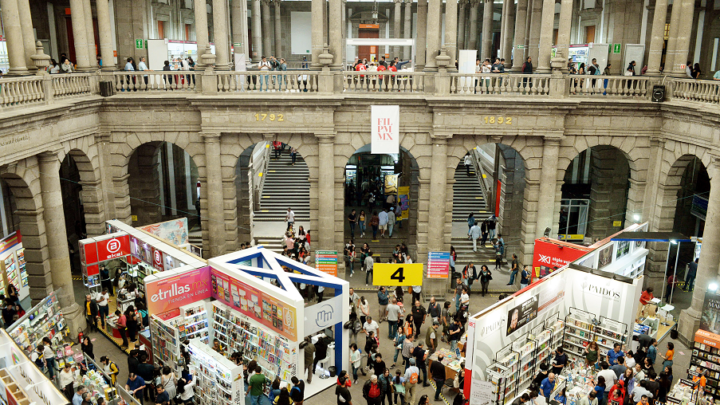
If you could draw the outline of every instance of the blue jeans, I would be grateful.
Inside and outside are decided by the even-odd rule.
[[[251,405],[260,405],[260,399],[261,395],[255,396],[250,395]]]
[[[457,345],[458,341],[456,340],[451,340],[450,343],[450,349],[451,353],[455,354],[456,348],[457,350]]]
[[[350,225],[351,238],[354,238],[355,230],[355,223],[350,222],[352,223],[348,224]]]
[[[460,300],[461,296],[458,294],[457,296],[456,294],[455,300],[456,312],[459,311],[460,305]]]
[[[495,229],[491,229],[490,231],[489,229],[489,239],[492,240],[494,238],[495,234]]]
[[[54,379],[55,371],[55,363],[56,359],[54,358],[50,358],[46,359],[46,360],[49,377],[51,380]]]
[[[358,223],[359,227],[359,230],[361,234],[364,234],[366,229],[366,224],[364,222],[360,222]]]
[[[398,325],[398,321],[392,321],[388,320],[389,328],[389,333],[388,337],[389,339],[393,339],[396,337]]]
[[[358,372],[359,368],[355,367],[354,364],[351,363],[351,367],[353,378],[353,380],[357,380],[358,378]]]
[[[439,400],[439,396],[441,393],[442,388],[444,384],[444,380],[436,379],[434,379],[435,385],[436,383],[435,398],[434,396],[435,401],[438,401]]]
[[[513,270],[511,273],[509,284],[514,284],[514,281],[516,276],[518,272],[518,270]]]
[[[395,348],[394,358],[393,359],[393,363],[396,363],[397,361],[398,355],[400,354],[401,350],[402,349],[399,349]]]
[[[267,92],[269,89],[268,83],[269,79],[269,76],[267,75],[261,75],[259,79],[260,85],[260,91],[263,91],[263,84],[264,82],[265,86]]]
[[[373,239],[376,239],[377,237],[378,225],[372,225],[373,237]]]
[[[690,291],[693,290],[694,286],[695,276],[688,276],[686,281],[685,288],[686,291]]]
[[[373,272],[372,268],[368,269],[366,269],[366,277],[365,281],[367,285],[368,283],[368,278],[372,276]]]

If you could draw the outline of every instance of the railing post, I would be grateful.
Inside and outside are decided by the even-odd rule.
[[[330,66],[333,62],[334,56],[329,53],[329,48],[328,44],[324,44],[323,51],[319,56],[319,60],[322,68],[318,76],[318,93],[325,94],[338,93],[342,93],[342,71],[338,72],[330,72]]]
[[[48,74],[44,74],[42,83],[45,99],[45,104],[52,104],[54,101],[54,88],[52,82],[52,76]],[[41,72],[38,70],[38,74]]]
[[[569,92],[567,76],[562,73],[564,59],[560,58],[551,59],[551,69],[552,69],[549,88],[549,96],[552,98],[556,98],[561,99],[569,96]]]
[[[208,65],[203,73],[201,82],[202,94],[208,95],[217,94],[218,92],[218,79],[217,75],[214,71],[212,65]]]
[[[436,63],[438,66],[438,72],[434,76],[434,88],[432,93],[437,96],[450,95],[450,81],[451,77],[447,70],[447,68],[451,62],[450,58],[447,54],[446,48],[442,48],[439,55],[436,58]],[[428,91],[426,87],[426,92]]]

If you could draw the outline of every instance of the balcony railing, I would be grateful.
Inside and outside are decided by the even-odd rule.
[[[200,76],[194,71],[159,72],[153,71],[129,72],[114,72],[113,77],[113,81],[116,92],[141,91],[145,92],[162,91],[196,91],[197,76]]]
[[[667,88],[666,101],[675,100],[714,105],[720,104],[720,81],[682,79],[642,76],[592,76],[549,74],[478,74],[411,72],[360,72],[346,71],[338,72],[326,71],[275,71],[265,72],[253,71],[237,72],[233,71],[111,72],[44,75],[21,77],[3,77],[0,81],[0,109],[52,103],[57,99],[95,95],[99,94],[99,82],[110,82],[115,94],[126,95],[138,92],[153,92],[214,95],[219,94],[242,96],[275,92],[294,93],[298,95],[341,94],[351,97],[356,94],[393,93],[411,93],[430,96],[502,97],[511,96],[530,98],[560,99],[564,97],[579,98],[608,98],[634,100],[650,100],[655,85],[663,85]]]
[[[467,74],[455,73],[451,75],[450,94],[457,95],[463,95],[484,96],[493,95],[516,96],[549,96],[551,75],[527,74]]]
[[[46,100],[46,96],[43,83],[43,77],[31,76],[29,77],[3,78],[0,82],[0,107],[4,108],[8,107],[25,106],[35,104],[43,104]]]
[[[250,72],[236,72],[218,71],[217,74],[217,89],[218,93],[250,93],[273,92],[318,93],[318,71],[285,71],[263,72],[258,71]]]
[[[712,104],[718,104],[720,101],[720,81],[695,80],[689,79],[677,79],[672,81],[671,86],[672,97],[675,99]]]
[[[386,71],[380,72],[358,71],[343,71],[343,92],[350,92],[366,93],[381,92],[423,93],[425,91],[424,78],[425,73],[421,72],[398,72]]]
[[[577,75],[569,75],[567,79],[567,84],[570,96],[593,96],[623,98],[638,98],[642,99],[649,98],[652,90],[652,84],[659,79],[655,77],[639,76],[599,76]]]

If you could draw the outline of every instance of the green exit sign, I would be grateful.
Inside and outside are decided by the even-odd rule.
[[[143,49],[143,39],[135,39],[135,45],[136,49]]]
[[[621,52],[621,50],[622,44],[618,43],[613,45],[613,53],[616,54],[620,54]]]

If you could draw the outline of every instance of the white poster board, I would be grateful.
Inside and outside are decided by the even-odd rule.
[[[243,53],[235,53],[234,56],[234,65],[235,71],[247,71],[247,66],[245,56],[247,56]]]
[[[641,44],[625,44],[625,52],[623,60],[623,65],[621,71],[623,75],[631,61],[636,61],[635,72],[639,76],[644,65],[644,61],[645,45]]]
[[[371,154],[399,154],[399,105],[381,105],[377,106],[373,105],[371,108]]]
[[[165,39],[147,39],[148,69],[156,71],[162,71],[164,66],[164,61],[168,59],[168,44]]]
[[[306,12],[292,11],[291,14],[290,28],[291,34],[291,54],[297,54],[310,55],[312,52],[312,48],[311,33],[312,29],[311,12]]]
[[[475,74],[475,69],[477,57],[477,50],[460,50],[458,57],[458,72],[462,74]],[[474,91],[474,86],[471,84],[474,78],[460,77],[457,85],[458,93],[472,94]],[[461,90],[466,88],[467,83],[467,90]]]
[[[595,44],[591,43],[589,46],[589,53],[588,58],[589,62],[592,62],[592,59],[595,58],[601,71],[603,71],[607,65],[609,56],[609,44]]]

